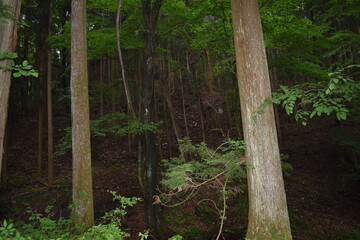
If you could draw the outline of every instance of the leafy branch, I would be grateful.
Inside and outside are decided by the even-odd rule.
[[[201,188],[212,188],[218,191],[221,195],[222,209],[218,207],[216,201],[210,198],[206,198],[199,201],[197,205],[205,201],[209,201],[214,204],[215,208],[219,214],[220,222],[220,228],[216,239],[220,238],[226,218],[227,201],[230,193],[236,194],[240,192],[239,181],[246,176],[245,170],[246,166],[246,161],[244,157],[245,146],[244,141],[227,140],[216,149],[212,150],[204,143],[193,145],[189,139],[180,140],[180,157],[162,161],[167,170],[164,174],[165,179],[161,182],[166,192],[159,190],[161,194],[155,197],[155,203],[170,207],[178,206],[185,203],[195,196],[199,192]],[[178,203],[172,204],[168,203],[174,199],[177,199]],[[190,161],[186,159],[194,159]]]
[[[313,82],[296,85],[291,87],[285,86],[280,86],[280,89],[273,93],[273,97],[265,100],[259,107],[256,114],[262,114],[267,105],[271,103],[277,104],[281,104],[287,114],[290,115],[294,114],[296,121],[300,121],[305,127],[307,125],[308,121],[316,116],[329,116],[333,114],[339,120],[346,120],[351,109],[357,106],[355,102],[360,101],[360,82],[355,80],[344,73],[352,68],[360,67],[360,65],[351,65],[334,72],[328,73],[328,81]]]
[[[12,59],[16,59],[18,57],[17,53],[11,53],[3,52],[1,53],[0,54],[0,61],[5,60],[9,60],[10,58],[10,66],[8,66],[4,67],[0,66],[0,69],[4,69],[6,71],[13,71],[13,76],[17,78],[23,76],[29,76],[38,77],[38,73],[35,69],[34,71],[32,64],[31,66],[27,60],[25,60],[20,64],[15,64],[15,61]]]

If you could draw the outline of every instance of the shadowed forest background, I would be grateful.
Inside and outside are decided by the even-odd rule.
[[[103,239],[109,234],[109,239],[231,239],[244,239],[248,226],[248,191],[246,173],[252,169],[243,157],[245,148],[236,65],[231,5],[229,0],[141,0],[88,0],[86,5],[87,57],[91,147],[91,167],[95,228],[87,232],[87,227],[80,224],[74,227],[70,219],[72,209],[78,207],[73,198],[71,79],[71,25],[72,9],[70,0],[15,0],[22,6],[18,16],[0,0],[0,38],[6,37],[1,28],[14,21],[18,32],[12,40],[16,45],[13,52],[0,49],[0,67],[2,72],[12,72],[8,104],[0,107],[6,123],[3,139],[0,203],[0,239]],[[282,166],[292,239],[360,240],[360,74],[360,0],[259,0],[259,7],[272,93],[272,98],[266,98],[252,116],[255,123],[267,109],[273,106]],[[5,85],[0,85],[0,101],[5,95]],[[276,235],[273,239],[286,239]]]

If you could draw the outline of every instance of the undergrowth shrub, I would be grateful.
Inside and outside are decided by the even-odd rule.
[[[181,212],[193,205],[194,214],[189,213],[184,216],[176,214],[176,218],[172,217],[167,221],[172,222],[174,232],[193,239],[203,239],[210,236],[206,236],[206,234],[214,234],[211,226],[218,228],[217,235],[221,235],[224,227],[224,223],[227,218],[228,204],[236,199],[238,194],[244,191],[245,185],[243,181],[246,175],[245,168],[253,168],[245,162],[244,154],[245,146],[244,141],[227,140],[220,146],[214,150],[210,148],[204,143],[194,145],[188,138],[179,141],[179,147],[180,153],[179,157],[163,160],[163,164],[166,169],[162,183],[164,192],[157,197],[157,203],[161,204],[165,206],[175,208],[174,211],[178,211],[180,205],[187,205],[186,209],[183,206]],[[173,226],[175,221],[179,226]],[[204,223],[202,224],[196,223],[199,221]],[[182,224],[185,219],[186,225]]]
[[[51,213],[51,207],[49,207],[45,210],[46,216],[40,213],[33,211],[28,211],[31,215],[26,222],[20,222],[8,223],[8,221],[4,220],[0,229],[0,240],[50,240],[48,239],[60,240],[121,240],[131,236],[121,229],[121,221],[127,213],[126,209],[133,206],[142,199],[136,197],[128,198],[119,195],[113,191],[109,191],[113,196],[113,200],[119,202],[119,207],[106,213],[99,221],[99,223],[87,230],[82,224],[73,226],[71,219],[67,219],[61,218],[56,220],[52,219],[53,217]]]
[[[246,147],[244,141],[228,139],[222,144],[214,150],[210,148],[204,143],[194,144],[187,138],[179,140],[179,144],[180,156],[161,161],[166,170],[163,174],[164,178],[162,182],[162,191],[160,195],[156,197],[156,202],[167,207],[171,207],[170,213],[167,220],[170,224],[173,231],[191,239],[205,239],[210,238],[217,234],[217,239],[223,234],[225,221],[231,215],[232,217],[240,215],[238,209],[243,209],[245,213],[244,204],[246,198],[240,195],[246,190],[246,169],[253,169],[254,167],[248,164],[245,159],[244,154]],[[285,176],[289,176],[292,169],[291,164],[282,161],[283,172]],[[243,234],[243,229],[230,229],[226,232],[231,232],[235,235]],[[284,160],[289,156],[281,155],[282,159]],[[193,213],[189,210],[193,208]],[[214,232],[214,228],[219,229]]]

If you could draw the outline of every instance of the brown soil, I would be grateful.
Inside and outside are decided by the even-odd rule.
[[[289,156],[288,162],[294,167],[290,177],[285,178],[288,203],[294,239],[335,239],[336,232],[343,231],[359,231],[360,225],[359,187],[349,182],[344,181],[344,172],[339,163],[344,154],[341,148],[334,145],[332,138],[337,127],[335,122],[329,119],[319,120],[306,127],[301,126],[286,117],[282,117],[282,142],[280,146],[281,152]],[[55,217],[69,217],[68,207],[71,197],[71,158],[70,154],[57,159],[55,164],[56,180],[53,188],[46,188],[46,177],[36,178],[37,140],[37,125],[35,117],[10,122],[9,129],[9,146],[8,161],[9,183],[8,188],[0,193],[1,218],[8,217],[15,219],[25,219],[29,215],[25,210],[28,206],[42,213],[49,204],[54,205],[53,212]],[[142,197],[137,178],[137,148],[135,143],[129,152],[127,137],[119,138],[109,136],[92,138],[93,155],[93,171],[95,214],[98,217],[116,206],[107,190],[113,190],[126,197]],[[129,239],[138,239],[138,233],[147,229],[144,205],[140,203],[134,207],[128,209],[128,214],[124,217],[123,227],[133,236]],[[196,113],[189,110],[188,121],[195,126],[190,129],[191,138],[201,140],[201,131]],[[55,128],[56,142],[63,136],[63,129],[68,121],[58,116],[55,120]],[[221,134],[208,128],[207,142],[216,147],[223,138]],[[233,221],[230,216],[225,227],[230,228],[246,229],[243,216],[239,221]],[[169,153],[166,135],[161,136],[161,143],[164,147],[164,157]],[[230,234],[224,239],[239,239]],[[204,223],[195,223],[204,229]],[[194,206],[188,206],[183,209],[190,209]],[[212,129],[217,128],[216,124]],[[44,170],[46,165],[44,160]]]

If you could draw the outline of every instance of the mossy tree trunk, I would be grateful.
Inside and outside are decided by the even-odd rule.
[[[0,53],[5,52],[11,53],[15,51],[16,47],[17,39],[17,26],[16,22],[19,17],[20,13],[21,4],[22,0],[0,0],[0,3],[9,6],[9,8],[13,13],[13,19],[8,19],[7,22],[0,22]],[[4,145],[5,131],[7,118],[9,98],[10,89],[11,81],[11,71],[3,71],[0,67],[0,174],[1,172],[2,160],[4,149]],[[10,66],[10,60],[6,60],[1,62],[1,66],[6,67]]]
[[[94,224],[93,195],[92,186],[91,163],[90,129],[89,120],[88,78],[87,55],[86,24],[86,0],[72,0],[71,29],[71,100],[72,122],[72,142],[73,168],[72,172],[73,176],[73,200],[74,204],[73,213],[73,218],[75,223],[83,222],[90,226]]]
[[[248,170],[249,220],[248,224],[247,237],[252,240],[292,239],[290,227],[279,151],[276,130],[273,107],[267,106],[264,113],[257,116],[255,121],[253,117],[261,103],[267,98],[271,96],[271,90],[263,37],[258,4],[258,0],[231,0],[236,55],[237,71],[243,126],[244,138],[247,145],[246,154],[247,163],[255,168]]]

